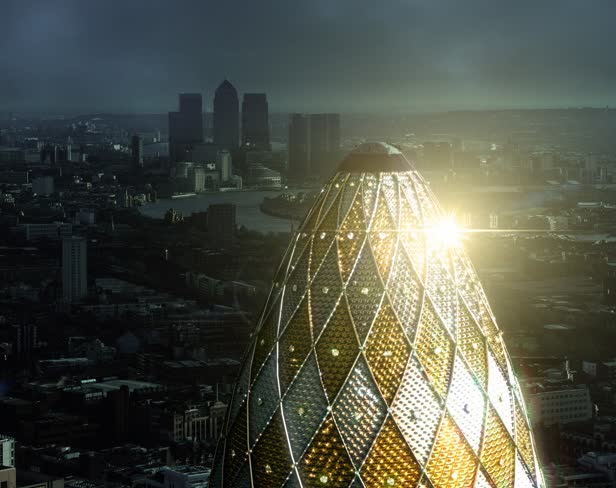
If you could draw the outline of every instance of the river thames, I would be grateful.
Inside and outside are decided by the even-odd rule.
[[[273,197],[280,193],[273,191],[256,191],[237,191],[202,193],[195,196],[171,199],[160,199],[156,202],[139,207],[139,211],[145,216],[162,219],[169,208],[173,208],[186,217],[195,212],[206,211],[210,204],[231,203],[236,204],[236,222],[238,226],[244,226],[248,229],[266,233],[271,232],[290,232],[292,225],[296,228],[299,222],[275,217],[262,213],[259,206],[265,197]]]

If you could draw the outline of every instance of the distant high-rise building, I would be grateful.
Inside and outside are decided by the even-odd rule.
[[[138,168],[143,167],[143,140],[141,136],[136,134],[131,137],[131,156],[133,168]]]
[[[70,136],[67,138],[66,151],[66,160],[70,162],[71,160],[72,162],[72,144],[73,142],[71,137]]]
[[[26,322],[24,323],[13,325],[14,340],[13,351],[22,357],[28,357],[38,345],[38,329],[37,324]],[[1,436],[0,438],[0,444],[1,442]]]
[[[224,183],[230,181],[232,176],[232,160],[231,153],[227,150],[220,150],[217,155],[217,168],[220,173],[220,180]]]
[[[231,247],[235,239],[236,225],[236,208],[235,204],[213,204],[208,207],[207,214],[207,224],[209,245],[214,248],[227,248]]]
[[[295,113],[290,115],[289,122],[288,151],[288,172],[289,180],[294,183],[299,183],[303,181],[308,177],[310,169],[310,120],[308,116],[304,114]]]
[[[268,104],[266,94],[262,93],[246,93],[243,98],[242,109],[242,144],[245,148],[264,149],[268,150],[270,148],[269,129],[269,119]]]
[[[380,143],[363,144],[344,159],[294,236],[278,269],[239,374],[213,464],[209,487],[330,487],[544,488],[524,398],[501,334],[480,283],[453,224],[440,207],[426,181],[396,147]]]
[[[203,142],[203,127],[202,98],[201,94],[189,93],[179,94],[179,111],[175,112],[169,112],[169,154],[172,162],[181,161],[185,159],[185,154],[190,151],[193,145],[198,144]]]
[[[237,92],[235,88],[228,80],[224,80],[216,89],[213,106],[213,143],[221,148],[232,150],[238,147],[239,141],[240,126],[239,117],[239,101]]]
[[[73,303],[78,302],[87,295],[87,243],[85,239],[81,237],[72,236],[63,239],[62,254],[62,272],[63,298],[66,303]]]
[[[15,467],[15,440],[11,437],[0,435],[0,467]]]
[[[340,114],[325,113],[323,114],[291,114],[289,122],[289,137],[288,141],[289,163],[289,179],[293,182],[300,182],[308,178],[329,176],[332,170],[340,149]]]
[[[334,168],[340,147],[340,115],[334,113],[310,114],[310,162],[311,170],[317,175],[321,177],[329,177]]]

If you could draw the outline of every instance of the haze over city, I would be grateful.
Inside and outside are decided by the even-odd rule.
[[[0,104],[14,111],[78,111],[161,112],[169,109],[177,92],[213,91],[222,77],[227,77],[241,90],[270,92],[272,112],[331,110],[355,113],[501,108],[543,108],[611,105],[616,99],[616,59],[613,55],[613,20],[616,16],[616,6],[612,0],[562,0],[499,2],[484,0],[455,1],[395,0],[376,2],[371,0],[255,1],[147,0],[88,2],[77,0],[3,0],[2,5],[3,30],[0,39],[0,64],[4,68],[0,86]]]

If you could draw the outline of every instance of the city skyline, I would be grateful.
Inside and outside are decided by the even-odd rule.
[[[3,0],[2,7],[0,102],[0,488],[481,488],[616,487],[616,113],[615,0],[519,0],[511,3],[486,0],[309,0],[301,3],[278,0]]]
[[[395,1],[386,8],[373,4],[311,2],[296,6],[275,0],[260,5],[244,2],[228,5],[187,0],[178,10],[165,1],[148,2],[136,1],[121,7],[116,1],[87,4],[70,0],[45,3],[7,1],[3,15],[7,19],[0,58],[7,71],[0,85],[0,105],[10,110],[73,110],[158,112],[168,110],[178,92],[198,92],[212,94],[222,78],[228,77],[240,92],[265,92],[271,95],[271,111],[399,112],[475,108],[520,108],[612,105],[616,99],[616,64],[609,52],[613,37],[610,21],[616,12],[613,2],[596,1],[591,9],[572,1],[522,2],[496,6],[486,1],[432,3]]]

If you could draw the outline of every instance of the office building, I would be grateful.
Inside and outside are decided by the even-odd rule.
[[[16,469],[13,467],[4,466],[0,465],[0,488],[17,488],[16,475]]]
[[[248,149],[270,150],[269,127],[269,119],[268,104],[266,94],[262,93],[246,93],[243,98],[242,107],[242,146]]]
[[[11,437],[0,435],[0,467],[15,467],[15,440]]]
[[[211,248],[228,248],[232,246],[235,239],[236,225],[236,208],[235,204],[213,204],[208,207],[207,214],[207,218],[208,240]]]
[[[246,171],[250,170],[251,166],[258,164],[275,171],[279,173],[285,172],[287,168],[287,152],[282,150],[274,151],[260,151],[250,151],[245,154],[245,165]]]
[[[501,335],[482,288],[451,221],[445,217],[426,182],[398,150],[386,144],[372,143],[360,146],[343,161],[294,236],[277,273],[229,407],[228,423],[217,448],[210,486],[255,486],[272,488],[285,486],[444,487],[543,487],[524,401]]]
[[[334,170],[340,148],[340,114],[330,113],[322,114],[310,114],[310,161],[311,171],[321,178],[330,176]]]
[[[72,236],[63,239],[62,254],[62,274],[63,298],[66,303],[76,303],[83,299],[87,294],[87,243],[85,239],[81,237]]]
[[[301,183],[308,177],[310,170],[310,120],[308,115],[296,113],[290,115],[289,122],[288,151],[288,174],[289,180],[293,183]]]
[[[542,424],[546,426],[576,422],[584,422],[592,419],[594,410],[589,391],[585,385],[577,385],[561,383],[553,384],[549,382],[543,382],[532,387],[527,397],[529,414],[534,424]]]
[[[193,466],[180,465],[172,467],[164,467],[158,471],[151,477],[145,479],[143,485],[147,488],[204,488],[208,486],[208,482],[210,475],[210,469],[202,466]]]
[[[136,134],[131,137],[131,159],[133,168],[143,168],[143,140],[141,136]]]
[[[224,80],[216,90],[213,105],[213,136],[214,144],[221,148],[232,150],[237,148],[239,143],[240,126],[239,115],[239,101],[237,92],[235,88],[228,80]]]
[[[289,163],[289,180],[293,183],[300,183],[308,179],[318,179],[330,176],[336,164],[340,149],[340,114],[327,113],[321,114],[291,114],[289,121],[288,155]]]
[[[258,162],[253,162],[247,165],[245,173],[245,183],[247,187],[258,189],[278,189],[282,187],[282,178],[280,172],[274,170]]]
[[[203,128],[202,99],[201,94],[189,93],[179,94],[179,111],[175,112],[169,112],[169,152],[171,161],[174,162],[186,160],[186,154],[189,153],[193,146],[203,142]]]
[[[220,173],[220,182],[225,183],[231,181],[233,175],[232,172],[232,160],[231,153],[227,150],[220,150],[217,155],[217,168]]]
[[[72,235],[72,224],[64,222],[54,222],[50,223],[31,223],[19,224],[18,227],[23,233],[27,241],[35,241],[41,239],[59,240]]]

